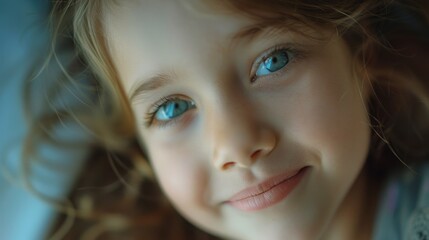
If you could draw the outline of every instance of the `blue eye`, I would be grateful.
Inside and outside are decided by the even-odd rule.
[[[284,50],[279,50],[281,51],[275,51],[275,52],[271,54],[260,63],[256,72],[256,76],[261,76],[268,75],[281,69],[286,66],[289,62],[290,58],[289,57],[288,51]]]
[[[166,100],[166,102],[160,105],[158,109],[156,111],[153,116],[156,121],[165,122],[166,122],[173,119],[178,117],[183,114],[187,111],[195,107],[194,103],[188,100],[178,99],[174,99],[170,100]]]

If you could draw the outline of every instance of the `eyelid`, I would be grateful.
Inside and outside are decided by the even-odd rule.
[[[293,44],[280,44],[272,47],[262,52],[253,62],[250,72],[250,81],[251,83],[255,82],[257,78],[260,78],[256,74],[259,65],[263,63],[267,58],[271,56],[275,53],[279,51],[285,51],[291,54],[291,58],[289,64],[294,62],[297,58],[303,55],[302,50],[301,52],[300,48]],[[260,76],[263,77],[265,76]]]

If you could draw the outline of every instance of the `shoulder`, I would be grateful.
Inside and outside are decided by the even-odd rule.
[[[426,163],[410,170],[404,171],[391,177],[382,193],[379,205],[378,215],[376,220],[374,240],[393,240],[397,239],[424,240],[429,240],[429,163]]]

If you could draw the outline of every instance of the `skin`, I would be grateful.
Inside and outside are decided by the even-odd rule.
[[[199,11],[179,1],[125,1],[105,13],[104,22],[110,53],[124,88],[129,94],[150,78],[162,74],[163,79],[170,78],[172,82],[130,100],[137,120],[139,133],[164,192],[179,212],[196,225],[214,234],[227,239],[364,239],[369,236],[370,228],[356,229],[364,219],[359,213],[363,210],[365,183],[360,174],[368,151],[370,131],[361,78],[352,74],[352,60],[346,45],[333,31],[318,29],[315,34],[327,40],[318,41],[290,30],[232,42],[233,36],[256,22],[237,13],[203,10]],[[239,210],[226,203],[234,194],[278,174],[301,168],[308,165],[309,170],[297,187],[282,201],[265,209],[249,212]],[[168,125],[160,127],[157,121],[147,127],[144,122],[146,114],[161,97],[174,96],[193,101],[195,106]],[[275,45],[292,47],[291,59],[285,67],[270,75],[252,78],[255,69],[259,66],[257,60]]]

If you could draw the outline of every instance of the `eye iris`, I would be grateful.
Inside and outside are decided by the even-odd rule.
[[[155,117],[157,120],[164,121],[174,118],[175,118],[181,115],[187,111],[190,107],[190,103],[186,101],[182,100],[175,100],[166,103],[162,106],[160,108],[156,114]]]
[[[279,52],[268,58],[264,61],[264,63],[265,67],[268,71],[273,72],[277,71],[285,66],[289,62],[289,58],[286,52],[284,51],[280,52]]]

